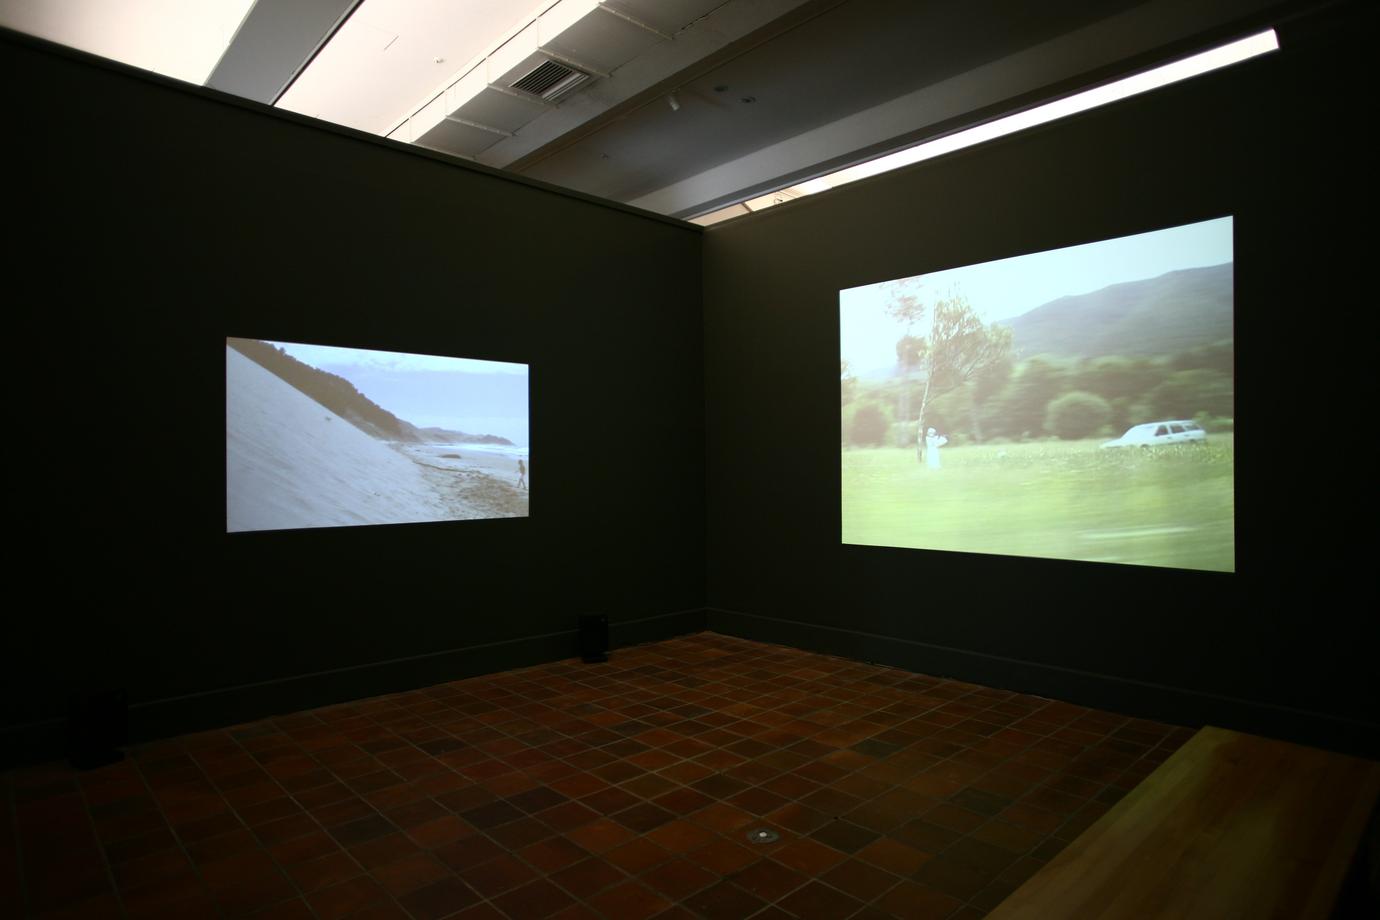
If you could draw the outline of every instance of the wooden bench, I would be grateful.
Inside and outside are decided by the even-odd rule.
[[[1199,732],[1129,794],[988,915],[988,920],[1035,920],[1116,918],[1194,920],[1328,918],[1380,792],[1380,763],[1211,727]]]

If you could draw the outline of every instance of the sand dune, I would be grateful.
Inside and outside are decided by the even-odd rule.
[[[388,442],[371,437],[238,352],[227,348],[226,442],[227,446],[227,531],[234,531],[447,520],[527,515],[527,494],[513,489],[511,478],[500,474],[491,459],[478,464],[452,462],[446,469],[421,465]]]

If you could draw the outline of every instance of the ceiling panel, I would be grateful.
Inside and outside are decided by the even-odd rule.
[[[1016,51],[1134,4],[1135,0],[1098,3],[1092,12],[1084,0],[1048,0],[1035,9],[1022,0],[854,0],[835,6],[789,32],[676,88],[678,111],[661,96],[614,121],[589,138],[524,167],[525,175],[617,200],[628,200],[706,169]],[[591,148],[601,168],[590,170],[591,152],[574,146]],[[655,162],[655,174],[631,165]]]
[[[592,12],[571,23],[550,36],[542,34],[541,46],[561,57],[601,73],[610,73],[665,39],[662,35],[634,24],[628,20],[596,7]]]
[[[213,88],[271,105],[302,66],[356,4],[358,0],[258,0],[240,27],[234,42],[222,57],[205,84]]]
[[[279,102],[280,107],[379,134],[389,131],[397,121],[441,93],[466,65],[478,59],[500,37],[533,17],[540,4],[502,0],[365,0]]]
[[[604,5],[670,35],[725,4],[726,0],[605,0]]]

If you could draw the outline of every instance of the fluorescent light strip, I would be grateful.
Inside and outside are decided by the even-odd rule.
[[[1117,101],[1237,63],[1279,49],[1276,33],[1271,29],[1243,39],[1122,79],[899,151],[765,195],[694,218],[695,223],[707,225],[749,212],[754,212],[796,197],[812,194],[949,153]]]

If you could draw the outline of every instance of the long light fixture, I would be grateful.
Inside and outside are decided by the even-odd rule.
[[[1105,105],[1228,66],[1278,49],[1278,37],[1271,29],[1164,65],[911,147],[693,218],[694,223],[709,225],[936,157]]]

